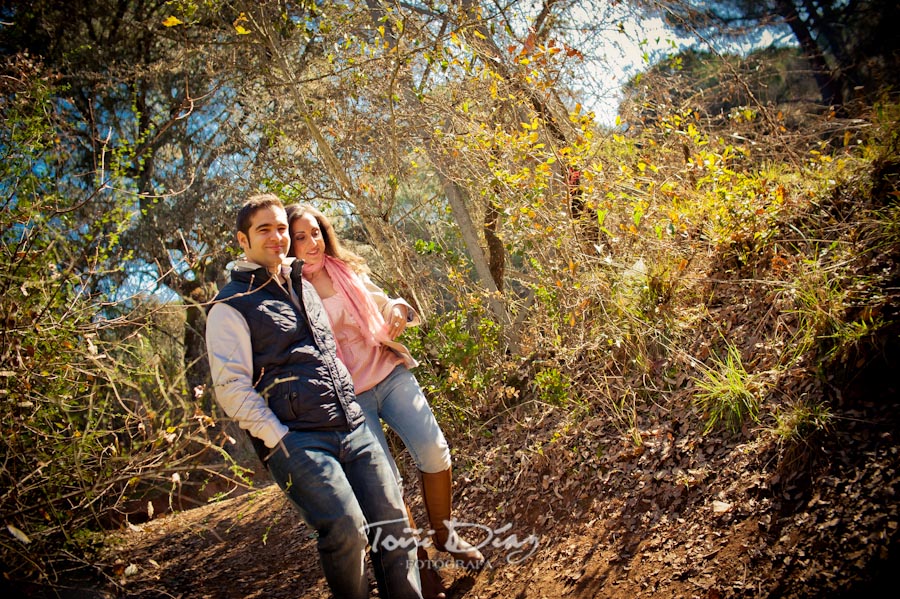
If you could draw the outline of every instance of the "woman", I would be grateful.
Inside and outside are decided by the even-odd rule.
[[[359,256],[342,247],[331,223],[321,212],[309,205],[297,204],[287,207],[291,238],[290,255],[304,261],[303,276],[312,283],[322,300],[329,317],[338,347],[338,354],[352,375],[357,397],[373,432],[383,446],[399,483],[400,473],[390,453],[381,425],[381,418],[399,435],[419,469],[421,488],[435,547],[471,568],[482,567],[484,560],[482,553],[445,525],[451,514],[451,463],[448,445],[420,387],[409,369],[417,365],[407,348],[395,340],[406,328],[420,323],[416,312],[403,299],[391,299],[369,279],[365,261]]]

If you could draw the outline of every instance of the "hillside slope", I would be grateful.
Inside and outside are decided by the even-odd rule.
[[[631,407],[629,426],[622,426],[622,413],[597,404],[549,404],[527,397],[461,432],[450,434],[456,469],[455,518],[476,525],[467,536],[481,534],[491,566],[476,574],[448,567],[441,571],[454,597],[589,597],[808,598],[865,596],[891,580],[900,562],[898,498],[900,491],[900,395],[896,375],[900,370],[900,158],[890,151],[865,173],[785,212],[764,243],[716,248],[679,275],[670,308],[679,313],[677,347],[643,373],[614,387],[640,389],[643,401]],[[271,485],[231,499],[155,519],[112,535],[95,563],[98,580],[70,580],[63,597],[326,597],[312,537],[277,489]],[[695,399],[724,342],[737,353],[764,394],[765,410],[739,427],[705,426],[709,416]],[[839,315],[829,315],[797,357],[799,320],[819,317],[801,306],[826,307],[828,286],[839,277],[848,290]],[[806,282],[818,303],[800,305],[794,283],[807,275],[811,255],[826,278]],[[585,357],[583,385],[602,385],[608,372]],[[419,495],[412,486],[406,490],[417,520],[424,521]],[[34,597],[51,595],[34,588],[16,590]],[[407,481],[415,480],[408,462]]]
[[[526,431],[512,423],[499,426],[490,449],[482,454],[482,475],[460,480],[457,493],[458,519],[482,523],[494,530],[513,525],[494,539],[539,535],[537,551],[520,563],[509,563],[511,548],[489,546],[485,551],[493,566],[474,576],[452,567],[442,571],[454,597],[702,597],[857,597],[879,588],[898,566],[898,502],[900,465],[896,387],[885,386],[880,393],[850,399],[854,406],[836,412],[838,424],[823,440],[805,478],[781,479],[773,450],[686,433],[677,421],[645,431],[642,452],[623,439],[611,446],[598,423],[586,423],[578,432],[580,451],[593,453],[602,438],[606,453],[573,472],[574,452],[563,443],[527,464],[526,450],[511,448],[548,430],[560,417],[555,413],[536,419]],[[102,567],[122,584],[104,588],[107,597],[328,597],[317,563],[313,539],[274,484],[257,492],[155,520],[127,533],[107,554]],[[137,570],[126,577],[126,568],[133,564]]]

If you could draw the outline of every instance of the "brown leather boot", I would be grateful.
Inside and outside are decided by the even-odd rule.
[[[423,599],[446,599],[446,590],[443,584],[443,581],[438,571],[430,566],[430,559],[424,547],[420,545],[417,548],[418,571],[420,578],[422,594]],[[407,504],[406,509],[411,529],[415,530],[417,528],[410,509]]]
[[[441,551],[446,551],[456,560],[471,569],[480,569],[484,564],[484,557],[478,549],[459,537],[455,531],[448,527],[447,523],[451,521],[451,471],[449,468],[437,473],[431,473],[419,472],[423,497],[427,515],[430,525],[434,532],[433,541],[436,548]]]

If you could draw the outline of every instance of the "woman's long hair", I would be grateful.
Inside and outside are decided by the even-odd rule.
[[[359,274],[368,274],[370,271],[364,258],[344,247],[341,243],[330,220],[320,211],[311,205],[303,203],[296,203],[286,207],[290,232],[293,227],[293,223],[307,214],[312,214],[316,220],[322,234],[326,254],[343,262],[353,271]],[[294,250],[293,233],[290,237],[291,242],[288,255],[294,256]]]

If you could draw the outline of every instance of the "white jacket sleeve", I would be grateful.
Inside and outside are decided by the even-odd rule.
[[[289,430],[277,417],[268,406],[266,400],[253,388],[252,350],[249,327],[240,312],[224,303],[218,303],[209,310],[206,327],[206,341],[215,397],[225,412],[253,436],[262,440],[268,448],[274,448]]]

